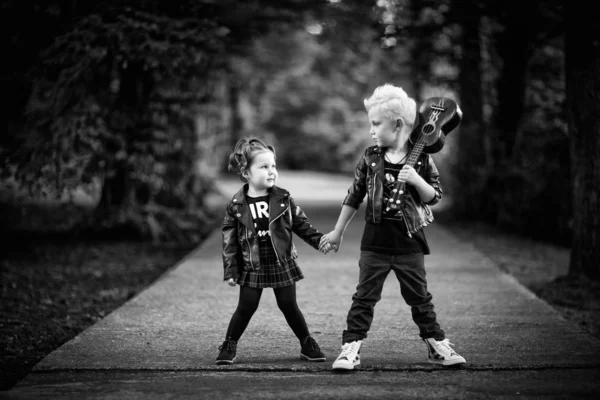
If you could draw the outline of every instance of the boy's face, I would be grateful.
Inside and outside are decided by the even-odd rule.
[[[370,133],[377,146],[382,147],[389,147],[397,141],[399,136],[400,130],[396,128],[396,121],[385,116],[380,109],[380,107],[374,107],[369,110],[368,115],[370,126]]]

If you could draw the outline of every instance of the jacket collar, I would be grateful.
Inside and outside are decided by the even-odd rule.
[[[244,184],[242,188],[232,197],[231,202],[232,205],[238,205],[236,217],[245,225],[254,231],[254,226],[246,198],[246,194],[248,189],[248,184]],[[280,215],[283,210],[282,204],[290,206],[284,200],[290,197],[288,191],[277,186],[273,186],[268,192],[269,198],[269,220],[271,221],[279,215]]]
[[[269,188],[268,193],[271,198],[275,198],[277,200],[281,200],[289,197],[289,192],[286,190],[275,185],[270,189]],[[246,195],[248,188],[248,184],[244,184],[237,193],[233,195],[232,200],[231,200],[233,204],[241,204],[246,203]]]

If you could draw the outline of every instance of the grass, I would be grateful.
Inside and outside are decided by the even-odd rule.
[[[1,273],[0,300],[2,307],[0,318],[0,346],[1,350],[0,373],[0,390],[7,390],[30,372],[34,365],[51,352],[126,302],[158,278],[190,251],[191,247],[156,245],[140,242],[76,242],[64,240],[16,240],[6,244],[7,251],[0,263]]]
[[[29,373],[35,364],[51,352],[126,302],[158,278],[193,249],[189,247],[161,246],[140,242],[105,242],[54,240],[22,240],[14,239],[3,244],[7,250],[0,261],[1,283],[0,346],[1,350],[0,373],[0,390],[8,390]],[[600,339],[600,284],[583,279],[567,279],[569,249],[505,233],[487,225],[476,223],[439,221],[451,228],[456,235],[471,242],[500,268],[516,277],[519,281],[562,313],[563,317]]]

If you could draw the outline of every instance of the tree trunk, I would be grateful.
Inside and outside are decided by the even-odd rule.
[[[454,198],[454,206],[459,214],[466,216],[477,213],[481,199],[478,193],[486,175],[486,170],[485,166],[491,162],[486,146],[489,140],[486,136],[490,133],[485,127],[483,116],[484,101],[482,76],[481,17],[477,7],[469,2],[456,1],[454,12],[462,29],[461,36],[462,55],[459,66],[459,84],[460,106],[463,112],[463,119],[458,134],[458,152],[456,174],[461,188],[456,188],[455,192],[465,194]]]
[[[573,187],[573,243],[570,264],[569,275],[583,275],[595,280],[600,280],[600,121],[598,117],[600,113],[600,33],[594,13],[584,12],[573,1],[567,4],[566,67],[566,74],[568,119]]]
[[[498,54],[503,63],[497,84],[498,103],[494,115],[493,124],[498,133],[497,140],[497,154],[496,158],[499,163],[504,163],[513,158],[512,152],[524,111],[527,70],[530,54],[530,48],[536,30],[539,24],[537,1],[524,1],[517,7],[509,7],[505,21],[505,29],[496,38]]]
[[[240,111],[240,98],[241,84],[233,72],[229,77],[229,81],[228,94],[231,117],[230,124],[230,147],[232,150],[239,139],[240,139],[243,131],[243,120]]]

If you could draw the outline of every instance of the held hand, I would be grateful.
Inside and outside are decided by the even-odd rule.
[[[319,251],[323,253],[324,254],[329,254],[327,253],[333,249],[334,249],[337,251],[336,247],[334,246],[330,243],[326,243],[319,247]]]
[[[327,242],[323,240],[323,237],[319,245],[319,251],[323,253],[324,254],[328,254],[329,251],[334,250],[337,252],[337,246]]]
[[[228,285],[233,287],[237,285],[236,284],[233,278],[230,278],[227,282]]]
[[[336,253],[338,251],[342,241],[342,235],[338,232],[334,230],[330,232],[322,237],[320,242],[319,249],[320,251],[324,251],[324,249],[330,247],[327,251],[334,249]]]
[[[326,254],[331,250],[331,245],[323,235],[320,240],[319,247],[318,249],[321,253]]]

